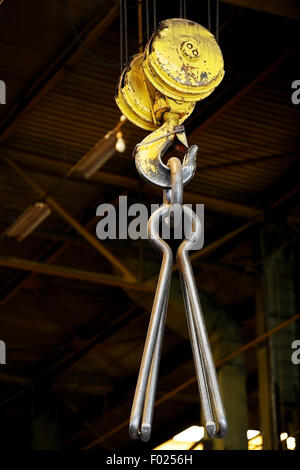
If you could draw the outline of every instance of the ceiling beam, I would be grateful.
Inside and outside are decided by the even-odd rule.
[[[24,270],[46,275],[55,276],[84,281],[98,284],[115,286],[130,290],[146,292],[155,292],[155,284],[144,284],[136,282],[130,282],[116,276],[77,269],[64,266],[60,266],[49,263],[38,262],[16,257],[8,256],[0,256],[0,265],[3,266],[15,269]]]
[[[220,0],[224,3],[230,4],[241,7],[246,8],[252,9],[266,13],[277,15],[294,19],[300,19],[299,0],[263,0],[265,1],[257,0]]]
[[[107,384],[90,383],[86,384],[78,381],[67,381],[64,380],[60,381],[54,381],[53,388],[59,392],[63,392],[67,391],[73,393],[83,394],[88,395],[105,395],[113,390],[112,386]],[[20,386],[26,386],[32,383],[32,379],[23,376],[5,373],[0,372],[0,382]]]
[[[185,202],[194,204],[199,203],[204,204],[206,210],[232,216],[244,218],[251,218],[256,216],[263,215],[263,211],[257,208],[234,202],[199,193],[185,191],[184,196]],[[101,170],[96,172],[88,181],[81,176],[77,175],[72,175],[72,180],[88,184],[94,184],[98,185],[98,183],[124,188],[133,191],[142,192],[149,195],[156,195],[161,198],[161,190],[153,185],[145,185],[141,186],[139,178],[134,178]],[[60,163],[52,159],[42,156],[37,156],[32,154],[28,154],[9,148],[4,153],[14,155],[14,161],[20,162],[32,171],[36,173],[40,173],[51,174],[58,177],[62,176]],[[71,169],[72,165],[64,162],[64,168],[66,173]]]
[[[29,282],[36,277],[39,273],[31,272],[26,275],[21,277],[21,279],[16,276],[9,280],[8,283],[4,284],[4,288],[0,291],[4,293],[0,300],[0,306],[2,306],[17,294],[22,288],[27,286]],[[34,260],[38,261],[42,261],[53,262],[61,256],[64,252],[70,248],[71,244],[70,240],[66,240],[59,247],[52,241],[45,246],[34,256]],[[95,216],[90,220],[84,224],[85,229],[89,229],[93,225],[95,224]],[[78,216],[78,220],[82,219],[82,214]],[[110,202],[114,205],[116,204],[115,200]],[[71,227],[66,227],[70,232]],[[64,231],[65,234],[69,232]]]
[[[132,282],[136,281],[136,276],[115,256],[111,252],[111,251],[84,227],[51,196],[47,196],[47,192],[42,188],[26,173],[15,163],[12,160],[2,156],[1,158],[29,185],[37,194],[39,197],[44,198],[45,202],[69,224],[73,228],[94,248],[103,256],[118,270],[122,273],[125,279]]]
[[[23,99],[17,102],[9,111],[0,122],[0,142],[6,140],[13,131],[18,123],[33,107],[37,105],[42,98],[67,74],[71,67],[74,67],[79,60],[85,53],[87,47],[91,47],[95,42],[99,38],[118,16],[119,10],[119,2],[113,2],[113,5],[107,13],[103,15],[103,11],[98,15],[96,19],[94,17],[80,32],[80,36],[84,39],[81,45],[76,36],[74,38],[26,92]]]

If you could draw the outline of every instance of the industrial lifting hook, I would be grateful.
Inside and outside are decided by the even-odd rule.
[[[143,53],[135,55],[120,77],[116,95],[116,101],[122,113],[134,124],[144,129],[152,131],[141,143],[137,144],[133,152],[137,170],[143,179],[163,189],[163,205],[153,213],[148,222],[148,238],[153,247],[162,254],[162,264],[157,285],[130,418],[129,433],[132,438],[146,441],[150,440],[157,381],[170,288],[173,260],[173,254],[169,245],[160,234],[160,224],[163,220],[171,228],[176,229],[183,217],[194,229],[181,243],[177,251],[177,261],[181,282],[200,395],[207,433],[210,437],[223,438],[227,432],[227,423],[218,384],[216,372],[212,356],[193,272],[188,254],[200,238],[203,230],[198,216],[186,206],[182,205],[183,187],[194,176],[198,149],[196,145],[188,146],[183,122],[191,115],[197,102],[209,96],[224,78],[224,66],[222,53],[212,33],[202,26],[190,20],[179,18],[174,18],[163,21],[148,42]],[[162,159],[169,148],[176,143],[185,150],[182,166],[179,159],[172,157],[166,165]]]
[[[134,152],[136,167],[141,177],[151,183],[163,188],[170,188],[170,170],[167,165],[163,163],[162,158],[176,138],[187,149],[183,160],[182,172],[183,176],[183,184],[188,183],[194,176],[196,169],[196,160],[198,149],[198,145],[192,145],[189,149],[188,146],[184,126],[178,124],[178,115],[167,111],[163,116],[164,124],[156,130],[148,135],[145,139],[135,147]]]

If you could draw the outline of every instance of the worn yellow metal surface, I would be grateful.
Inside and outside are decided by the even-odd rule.
[[[139,157],[139,161],[142,169],[144,173],[151,175],[156,173],[157,169],[153,162],[161,154],[171,145],[175,138],[175,134],[167,135],[168,133],[172,132],[175,126],[179,124],[178,116],[176,113],[166,112],[164,115],[164,123],[157,129],[146,137],[141,143],[138,147]]]
[[[144,75],[142,67],[143,54],[137,54],[133,59],[128,67],[123,72],[120,78],[117,92],[116,101],[122,113],[132,122],[138,126],[148,130],[154,130],[157,126],[153,116],[153,105],[155,98],[155,89],[149,81],[147,84],[147,80]]]
[[[119,81],[116,99],[117,104],[124,115],[133,123],[147,130],[154,130],[162,124],[164,112],[168,111],[177,113],[179,118],[179,125],[194,111],[195,102],[187,102],[177,99],[175,100],[158,91],[147,78],[144,73],[142,65],[144,54],[137,54],[133,59],[128,67],[124,71]]]
[[[185,132],[180,126],[192,113],[196,102],[209,96],[221,81],[224,75],[224,67],[222,53],[213,35],[203,26],[185,19],[170,19],[162,22],[146,46],[144,54],[139,54],[135,56],[120,78],[117,91],[116,101],[123,114],[136,125],[152,132],[135,148],[135,157],[137,169],[143,178],[162,187],[167,187],[165,169],[162,160],[163,154],[177,138],[188,148]],[[191,153],[195,161],[197,150]],[[194,160],[191,165],[194,169]]]
[[[185,101],[198,101],[208,96],[221,81],[224,75],[224,66],[222,53],[212,33],[202,26],[186,19],[169,19],[162,22],[146,46],[145,55],[143,66],[145,74],[154,87],[168,96]]]
[[[224,75],[224,67],[222,53],[213,35],[201,25],[185,19],[170,19],[162,22],[146,46],[145,53],[134,56],[131,62],[120,78],[117,91],[116,101],[123,114],[134,124],[147,130],[155,130],[166,121],[162,118],[166,112],[176,113],[178,117],[178,124],[182,124],[193,111],[197,101],[209,96],[222,79]]]

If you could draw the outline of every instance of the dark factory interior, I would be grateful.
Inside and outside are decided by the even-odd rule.
[[[300,450],[300,349],[299,244],[300,219],[299,180],[299,35],[300,6],[297,1],[248,0],[200,1],[31,0],[1,0],[0,5],[0,79],[6,90],[0,105],[0,280],[0,335],[2,355],[0,366],[0,435],[1,449],[44,449],[146,451],[154,449],[201,450]],[[143,48],[161,20],[182,17],[183,8],[188,19],[210,29],[217,38],[224,60],[225,77],[210,96],[197,103],[194,111],[184,124],[189,145],[198,145],[196,175],[184,188],[184,204],[204,204],[204,246],[191,254],[191,259],[228,422],[228,435],[223,439],[211,439],[202,431],[204,423],[176,259],[173,270],[158,381],[151,439],[147,442],[131,439],[128,432],[129,418],[162,257],[146,239],[99,239],[95,231],[100,219],[96,207],[106,202],[118,209],[120,196],[127,196],[128,204],[162,204],[163,191],[139,177],[133,156],[134,149],[150,132],[120,118],[121,113],[114,99],[123,63],[121,56],[124,38],[129,60]],[[122,145],[87,178],[74,166],[107,136],[121,131]],[[48,210],[30,233],[16,236],[10,229],[21,214],[38,203]],[[172,439],[187,429],[201,430],[200,437]]]

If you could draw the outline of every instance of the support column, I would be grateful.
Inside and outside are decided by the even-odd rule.
[[[265,315],[266,328],[271,329],[279,323],[298,313],[296,297],[296,286],[295,282],[297,265],[296,260],[296,247],[295,242],[287,246],[286,241],[295,237],[295,233],[288,228],[284,229],[275,225],[269,224],[263,230],[261,239],[262,253],[264,257],[263,276]],[[273,426],[273,448],[281,448],[280,433],[285,432],[291,435],[298,430],[299,422],[300,371],[299,366],[293,364],[291,358],[293,352],[291,346],[294,340],[299,338],[299,322],[291,324],[268,339],[269,353],[270,377],[265,376],[264,381],[269,383],[271,387],[271,394]],[[263,419],[261,424],[265,428],[270,425]],[[261,410],[269,404],[262,401]],[[264,448],[269,445],[268,437]],[[260,390],[263,394],[263,384]]]
[[[56,396],[49,387],[44,386],[40,386],[35,390],[32,403],[31,424],[30,422],[31,432],[31,448],[34,450],[59,450],[62,446],[62,405]]]
[[[248,411],[247,404],[246,379],[246,371],[244,357],[242,354],[233,359],[218,370],[218,379],[229,427],[226,439],[215,439],[212,444],[214,450],[247,450]],[[223,325],[215,340],[212,345],[214,357],[216,361],[241,346],[241,339],[237,333],[238,329],[232,323]]]
[[[275,448],[275,441],[274,424],[272,404],[271,384],[272,383],[269,358],[270,360],[268,340],[267,340],[258,345],[256,355],[257,353],[258,381],[258,388],[260,425],[259,429],[263,437],[263,446],[264,450],[271,450]],[[256,283],[256,328],[258,336],[264,333],[267,329],[264,301],[264,296],[262,280],[258,276]]]

